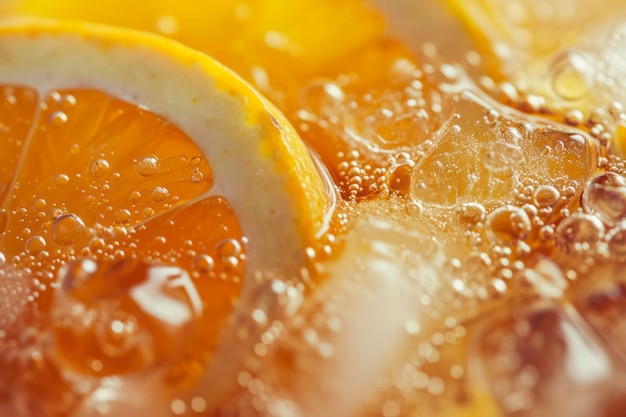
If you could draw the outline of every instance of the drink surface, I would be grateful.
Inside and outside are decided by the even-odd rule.
[[[41,165],[20,164],[22,178],[13,176],[21,149],[3,156],[2,181],[32,186],[35,191],[9,199],[0,187],[5,204],[0,215],[2,255],[0,334],[0,411],[17,415],[125,415],[138,409],[155,415],[384,416],[618,417],[626,404],[626,299],[623,269],[626,259],[626,168],[623,151],[626,96],[623,5],[553,2],[538,10],[531,1],[406,2],[310,1],[289,9],[279,0],[236,2],[201,7],[198,2],[163,2],[132,17],[118,13],[123,2],[111,2],[106,13],[65,0],[51,5],[33,0],[7,7],[7,14],[29,13],[95,20],[158,31],[214,55],[269,97],[282,110],[314,155],[335,199],[327,229],[307,251],[308,262],[296,286],[291,278],[240,282],[246,268],[246,238],[226,200],[214,198],[183,205],[212,186],[212,171],[176,127],[159,120],[171,142],[150,153],[121,152],[130,172],[117,173],[123,179],[132,174],[143,179],[137,186],[113,180],[109,155],[65,171],[49,175]],[[72,112],[127,112],[124,129],[145,129],[143,109],[87,91],[60,91],[48,98],[6,85],[2,118],[22,120],[21,133],[29,135],[35,107],[45,104],[42,134],[72,119]],[[83,211],[69,210],[71,194],[62,194],[79,175],[89,175],[94,198]],[[217,302],[212,320],[193,324],[194,308],[207,299]],[[71,135],[62,152],[76,155],[97,143],[78,143]],[[173,386],[177,395],[164,401],[134,401],[162,391]],[[59,284],[40,291],[21,284],[49,277]],[[220,334],[217,326],[225,320],[237,321],[237,332]],[[252,288],[233,311],[230,304],[244,284]],[[208,23],[190,16],[189,9],[211,22],[220,36],[206,36]],[[201,217],[213,235],[198,234],[195,220]],[[196,278],[209,275],[221,283],[201,286]],[[163,317],[157,304],[180,314]],[[150,182],[157,169],[171,176]],[[72,247],[73,253],[50,251],[57,247]],[[173,281],[173,289],[162,294],[163,283]],[[16,99],[23,114],[10,113]],[[46,185],[36,175],[57,181]],[[157,212],[171,213],[166,222]],[[188,211],[171,212],[179,204]],[[176,228],[167,225],[176,216]]]

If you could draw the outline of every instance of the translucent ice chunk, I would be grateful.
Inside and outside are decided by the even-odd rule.
[[[408,414],[416,406],[412,403],[378,403],[381,392],[395,392],[395,380],[403,379],[404,388],[416,395],[440,395],[446,388],[450,373],[449,367],[432,378],[420,370],[422,364],[437,362],[443,345],[453,345],[464,331],[462,327],[456,332],[458,325],[476,314],[478,301],[471,296],[461,297],[458,292],[463,292],[464,278],[458,276],[459,270],[472,262],[467,261],[474,248],[459,241],[456,229],[444,232],[430,216],[408,211],[388,201],[369,201],[356,205],[354,223],[341,245],[341,255],[325,264],[326,281],[308,297],[281,337],[274,342],[266,379],[294,404],[298,405],[303,416],[354,416],[366,409],[400,410]],[[476,284],[487,276],[487,266],[474,265],[470,295]],[[403,374],[407,367],[414,369],[413,379],[396,377]],[[453,375],[461,372],[455,368]]]
[[[624,277],[624,269],[625,265],[623,261],[610,261],[594,268],[587,276],[583,277],[582,282],[577,288],[575,305],[586,320],[622,358],[626,360],[626,277]]]
[[[477,202],[487,206],[510,204],[536,203],[539,209],[546,211],[555,211],[567,201],[581,192],[581,186],[594,171],[596,164],[596,145],[583,133],[546,125],[521,114],[505,111],[498,113],[499,106],[472,92],[466,91],[458,95],[453,117],[445,128],[440,130],[429,153],[415,164],[411,187],[411,196],[425,204],[442,207],[448,207],[471,202]]]
[[[520,307],[487,320],[478,332],[470,355],[471,377],[475,382],[484,386],[495,396],[505,416],[526,417],[560,416],[579,417],[605,415],[603,410],[607,410],[614,396],[624,394],[626,386],[617,364],[611,356],[610,350],[595,335],[571,306],[549,301],[543,301]]]

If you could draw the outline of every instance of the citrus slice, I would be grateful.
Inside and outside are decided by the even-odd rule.
[[[452,8],[457,12],[476,39],[479,47],[496,61],[491,73],[494,77],[506,80],[522,88],[513,95],[527,93],[540,94],[548,99],[550,110],[558,112],[575,109],[586,114],[591,107],[598,105],[606,106],[611,100],[623,100],[624,95],[620,80],[623,63],[614,57],[621,55],[615,52],[621,47],[624,29],[621,23],[626,15],[624,3],[618,0],[601,0],[592,7],[585,1],[558,0],[550,2],[538,2],[531,0],[506,1],[498,0],[447,0]],[[571,124],[578,118],[571,115],[565,120]]]
[[[21,16],[36,16],[77,19],[129,27],[166,35],[194,48],[208,53],[231,68],[277,102],[290,99],[310,76],[333,68],[336,59],[378,37],[385,30],[382,17],[366,0],[346,0],[339,2],[331,0],[303,0],[296,4],[285,0],[260,0],[209,2],[198,0],[168,0],[127,2],[123,0],[98,0],[86,4],[79,0],[59,0],[53,4],[44,0],[7,0],[4,9],[0,4],[0,13]]]
[[[56,415],[66,413],[98,386],[92,382],[76,387],[81,379],[145,374],[166,388],[189,386],[204,372],[232,306],[248,279],[263,272],[286,279],[296,278],[305,264],[305,250],[324,227],[330,198],[305,145],[278,111],[238,77],[208,56],[156,35],[77,22],[30,20],[4,24],[0,29],[0,253],[0,353],[0,411],[30,415]]]

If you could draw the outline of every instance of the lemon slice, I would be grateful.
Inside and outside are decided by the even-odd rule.
[[[153,34],[70,21],[22,20],[4,23],[0,28],[0,205],[0,287],[11,280],[12,293],[0,290],[0,302],[7,307],[0,315],[0,396],[16,404],[0,403],[0,410],[12,414],[14,405],[27,415],[63,414],[80,402],[83,394],[73,384],[77,375],[99,378],[124,375],[144,375],[164,390],[188,387],[201,376],[219,340],[220,333],[243,286],[260,272],[296,282],[306,264],[306,250],[324,229],[331,204],[329,193],[305,145],[279,111],[229,70],[206,55]],[[33,348],[40,364],[31,368]]]
[[[227,69],[207,56],[160,37],[133,31],[75,22],[38,21],[33,23],[5,25],[0,28],[1,82],[5,85],[26,85],[43,94],[63,88],[78,88],[99,90],[110,96],[144,106],[151,112],[162,116],[189,136],[206,157],[214,175],[214,183],[210,193],[223,196],[229,201],[249,241],[248,260],[250,264],[291,274],[301,267],[304,256],[302,249],[313,240],[323,226],[328,200],[324,186],[306,148],[283,116],[268,102]],[[143,146],[138,136],[136,146]]]

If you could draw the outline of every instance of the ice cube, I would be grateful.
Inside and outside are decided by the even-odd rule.
[[[465,90],[456,95],[455,115],[445,127],[438,132],[431,150],[414,167],[411,186],[411,196],[425,204],[441,207],[449,207],[469,203],[479,203],[490,208],[507,204],[520,206],[527,202],[533,204],[544,213],[556,212],[566,204],[579,196],[583,185],[595,170],[597,155],[596,146],[586,134],[555,125],[549,125],[513,111],[505,109],[476,92]]]
[[[463,231],[440,229],[440,223],[428,214],[416,214],[396,202],[372,200],[355,205],[354,220],[346,237],[340,244],[341,254],[323,265],[327,278],[316,291],[306,297],[301,308],[269,350],[267,364],[257,375],[290,403],[299,405],[301,415],[348,416],[355,415],[364,409],[409,412],[416,404],[385,401],[387,393],[405,392],[441,395],[449,382],[452,363],[439,374],[430,375],[418,370],[423,366],[437,362],[443,345],[455,345],[458,338],[463,336],[463,322],[471,319],[490,304],[473,295],[481,280],[487,287],[488,265],[474,264],[471,284],[459,271],[467,265],[476,248],[459,238]],[[409,378],[404,370],[408,367],[415,369]],[[456,368],[451,373],[457,375],[462,371]]]
[[[626,393],[623,372],[608,348],[589,327],[572,306],[554,301],[543,300],[514,306],[510,309],[484,321],[476,333],[470,357],[470,376],[474,383],[486,388],[497,399],[504,416],[527,417],[561,416],[584,417],[601,415],[612,406],[611,402]]]
[[[623,273],[625,265],[623,261],[611,260],[596,265],[587,275],[580,277],[581,282],[576,289],[575,298],[575,305],[585,319],[622,358],[626,361],[626,278]]]

